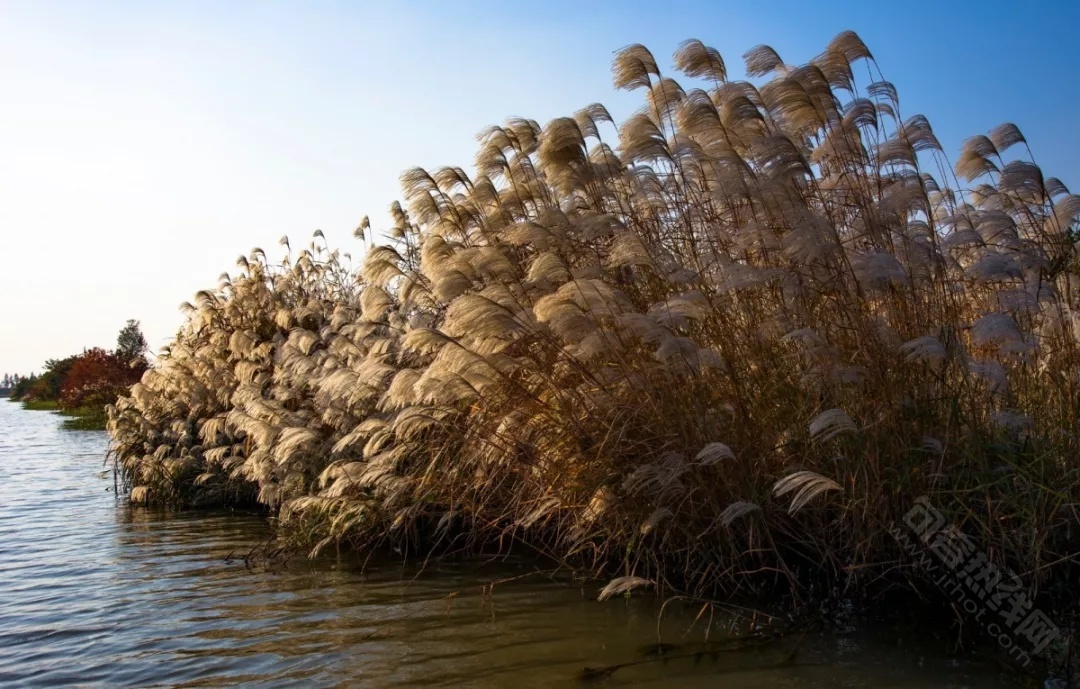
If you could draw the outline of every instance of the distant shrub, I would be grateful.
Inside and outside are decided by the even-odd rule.
[[[43,409],[61,408],[68,413],[83,417],[82,421],[69,421],[64,426],[68,428],[104,428],[105,408],[128,392],[131,385],[139,380],[148,367],[145,357],[146,342],[136,321],[130,319],[118,338],[118,347],[115,353],[98,348],[85,349],[81,354],[47,361],[43,375],[21,376],[12,390],[11,399],[22,400],[28,408]]]

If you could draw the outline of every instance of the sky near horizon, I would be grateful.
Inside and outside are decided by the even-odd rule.
[[[1080,96],[1075,87],[1080,64],[1073,28],[1080,17],[1080,3],[1048,2],[943,2],[924,9],[908,5],[830,1],[720,2],[381,2],[68,2],[0,0],[0,373],[41,371],[42,362],[96,346],[111,348],[127,318],[139,319],[153,350],[166,343],[182,322],[178,305],[235,267],[235,259],[258,245],[277,258],[282,234],[301,246],[320,228],[333,248],[361,253],[352,231],[366,213],[376,228],[388,226],[388,205],[399,196],[398,175],[409,166],[471,165],[478,131],[516,114],[545,122],[596,101],[605,103],[619,122],[637,106],[641,94],[616,93],[610,83],[612,52],[630,43],[645,43],[665,70],[678,43],[691,36],[720,49],[734,78],[741,78],[741,54],[758,43],[770,44],[787,63],[800,64],[815,56],[838,31],[853,28],[872,50],[886,78],[898,85],[903,114],[924,113],[953,161],[963,139],[1007,120],[1019,124],[1044,172],[1080,190]]]

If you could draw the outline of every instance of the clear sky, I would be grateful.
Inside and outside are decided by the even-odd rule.
[[[514,114],[545,121],[599,100],[623,118],[640,97],[614,93],[608,73],[613,51],[631,42],[645,43],[666,68],[679,41],[693,36],[719,49],[737,76],[746,49],[767,42],[789,63],[804,63],[842,29],[857,30],[898,89],[904,114],[926,113],[952,159],[965,137],[1009,120],[1020,125],[1044,171],[1080,189],[1079,54],[1075,38],[1080,2],[982,2],[886,3],[824,1],[720,2],[405,2],[65,2],[0,0],[0,373],[39,370],[43,361],[94,346],[112,347],[126,318],[140,319],[153,349],[166,342],[182,321],[177,307],[255,246],[279,256],[278,238],[287,233],[297,246],[322,228],[332,246],[359,250],[350,233],[364,214],[385,226],[388,206],[398,195],[398,174],[407,167],[471,163],[477,131]]]

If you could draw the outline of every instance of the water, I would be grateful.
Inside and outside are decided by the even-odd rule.
[[[538,575],[526,562],[431,564],[423,571],[391,562],[374,565],[348,560],[290,561],[286,569],[247,566],[241,556],[268,537],[265,520],[252,515],[188,513],[163,517],[116,502],[111,474],[102,474],[105,433],[61,430],[57,415],[23,410],[17,403],[0,402],[0,686],[194,687],[198,686],[505,687],[509,688],[587,686],[577,679],[582,668],[639,660],[639,647],[655,640],[659,602],[647,597],[598,603],[595,585]],[[940,642],[865,631],[805,638],[796,665],[778,666],[784,646],[721,654],[715,659],[678,659],[623,668],[599,685],[607,687],[775,688],[876,687],[1002,688],[1015,686],[984,665],[949,658],[939,652]],[[678,642],[697,612],[672,605],[665,611],[665,641]],[[700,641],[703,620],[681,640]]]

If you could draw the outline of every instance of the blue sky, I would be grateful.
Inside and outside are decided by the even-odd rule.
[[[321,228],[333,246],[358,250],[350,232],[365,213],[379,226],[398,193],[398,174],[407,167],[471,163],[477,131],[517,114],[543,122],[599,100],[620,120],[637,105],[637,96],[613,92],[608,71],[613,51],[631,42],[645,43],[665,68],[678,43],[693,36],[719,49],[736,75],[746,49],[767,42],[789,63],[804,63],[842,29],[855,29],[873,51],[885,76],[899,87],[903,114],[924,113],[953,159],[963,138],[1009,120],[1021,126],[1044,172],[1080,189],[1077,75],[1080,61],[1072,30],[1080,18],[1080,3],[943,2],[931,5],[839,2],[724,3],[720,2],[415,2],[384,4],[332,2],[6,2],[0,5],[0,327],[0,372],[38,370],[43,361],[96,345],[111,347],[126,318],[140,318],[153,348],[162,345],[182,321],[176,306],[234,266],[234,259],[257,245],[278,256],[277,238],[288,233],[295,246]]]

